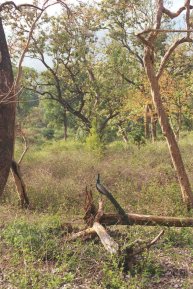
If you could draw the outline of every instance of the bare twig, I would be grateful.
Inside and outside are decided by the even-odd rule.
[[[133,253],[129,254],[129,258],[133,258],[135,256],[140,254],[154,245],[161,237],[164,233],[164,230],[162,230],[153,240],[149,242],[149,241],[145,244],[142,246],[138,248],[136,248],[131,252]]]
[[[27,141],[27,140],[23,131],[21,129],[20,131],[22,135],[22,137],[24,144],[24,148],[23,153],[22,153],[18,162],[19,166],[20,165],[26,153],[29,148]]]

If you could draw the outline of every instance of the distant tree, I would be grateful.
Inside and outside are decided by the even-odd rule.
[[[32,57],[39,59],[45,67],[45,71],[34,81],[28,81],[33,84],[28,88],[32,89],[38,93],[41,98],[49,99],[54,101],[61,105],[65,114],[66,110],[80,121],[88,132],[92,126],[92,120],[96,119],[98,123],[98,129],[100,133],[105,129],[110,120],[117,116],[120,100],[117,96],[118,90],[116,87],[120,89],[120,81],[114,78],[108,66],[101,60],[97,45],[97,38],[96,34],[99,29],[98,19],[96,19],[95,7],[88,7],[83,5],[72,7],[69,11],[63,11],[61,15],[56,17],[46,17],[39,28],[39,33],[33,39],[33,48],[30,53]],[[44,26],[49,22],[47,29]]]

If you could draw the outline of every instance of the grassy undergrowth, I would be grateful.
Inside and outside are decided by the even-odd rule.
[[[163,237],[159,243],[149,251],[145,252],[130,271],[123,273],[121,269],[121,259],[109,256],[97,239],[87,241],[65,242],[65,237],[67,233],[64,223],[72,220],[78,222],[84,214],[84,201],[83,194],[86,186],[92,190],[96,201],[99,197],[95,187],[95,180],[98,173],[100,173],[102,182],[109,189],[124,208],[130,212],[161,215],[182,216],[192,215],[192,212],[187,213],[181,201],[180,191],[167,149],[166,144],[161,141],[155,144],[146,144],[139,149],[131,144],[125,145],[120,142],[113,143],[107,147],[103,154],[89,151],[80,143],[57,141],[37,147],[31,147],[25,157],[22,164],[22,170],[28,193],[33,209],[24,211],[19,208],[18,199],[11,177],[1,202],[0,213],[0,224],[1,228],[0,245],[1,254],[0,267],[0,288],[34,289],[85,288],[133,289],[142,288],[185,288],[189,289],[193,288],[193,233],[192,229],[166,229]],[[152,239],[162,229],[158,227],[148,227],[134,226],[130,228],[111,228],[111,233],[116,241],[121,245],[127,245],[138,239]],[[193,136],[189,135],[181,141],[181,148],[188,172],[193,181],[193,157],[192,152]],[[111,212],[115,209],[106,201],[105,210]],[[19,145],[16,154],[16,158],[19,156],[21,149]]]

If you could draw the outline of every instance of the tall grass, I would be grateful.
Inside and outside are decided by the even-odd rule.
[[[91,188],[96,198],[98,197],[95,187],[95,178],[99,172],[101,175],[101,180],[127,210],[131,212],[160,214],[161,215],[168,214],[173,215],[180,214],[184,214],[184,208],[182,204],[180,191],[175,172],[173,168],[166,144],[163,140],[154,144],[148,143],[140,148],[130,143],[126,145],[121,142],[115,142],[107,146],[103,154],[98,154],[87,149],[83,144],[72,141],[55,141],[39,146],[35,146],[30,148],[22,164],[22,170],[28,193],[33,207],[39,210],[46,211],[64,211],[68,214],[82,214],[84,200],[83,195],[86,186]],[[188,135],[182,140],[180,144],[182,152],[191,180],[193,179],[192,154],[192,146],[193,135]],[[13,182],[10,177],[3,200],[13,204],[17,204],[18,200]],[[110,204],[106,202],[107,210],[113,210]],[[17,155],[21,149],[20,146],[17,147]]]

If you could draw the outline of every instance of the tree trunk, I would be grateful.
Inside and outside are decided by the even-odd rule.
[[[145,138],[148,139],[149,139],[150,135],[150,131],[149,126],[150,122],[149,109],[149,104],[146,104],[145,106],[144,121],[144,122]]]
[[[100,220],[101,224],[104,225],[108,226],[113,225],[138,225],[153,226],[157,226],[178,227],[193,227],[193,218],[177,217],[162,216],[150,215],[146,215],[130,213],[127,214],[127,219],[118,214],[112,214],[108,213],[110,214],[103,214],[103,215]]]
[[[124,142],[127,143],[128,143],[128,138],[126,133],[122,126],[119,124],[118,126],[121,134]]]
[[[157,137],[157,114],[152,112],[151,119],[151,132],[152,142],[154,143],[156,141]]]
[[[4,188],[6,184],[10,169],[13,155],[14,143],[14,138],[15,116],[15,98],[13,86],[13,82],[14,82],[11,62],[3,26],[2,22],[2,18],[0,16],[0,196],[2,195]]]
[[[64,140],[66,141],[68,137],[67,130],[68,132],[68,127],[67,114],[67,110],[65,107],[64,109],[63,121],[64,127]]]
[[[176,136],[176,140],[179,141],[181,128],[182,126],[182,116],[181,107],[180,107],[178,112],[177,119],[177,125]]]
[[[163,135],[165,136],[169,149],[172,161],[175,169],[177,173],[179,184],[180,184],[183,201],[187,204],[188,208],[193,207],[193,195],[191,189],[190,183],[187,175],[181,155],[173,130],[171,128],[168,117],[165,112],[161,98],[158,78],[156,77],[154,69],[153,60],[153,52],[150,47],[146,47],[145,49],[144,62],[145,68],[151,87],[151,92],[153,100],[158,116]]]

